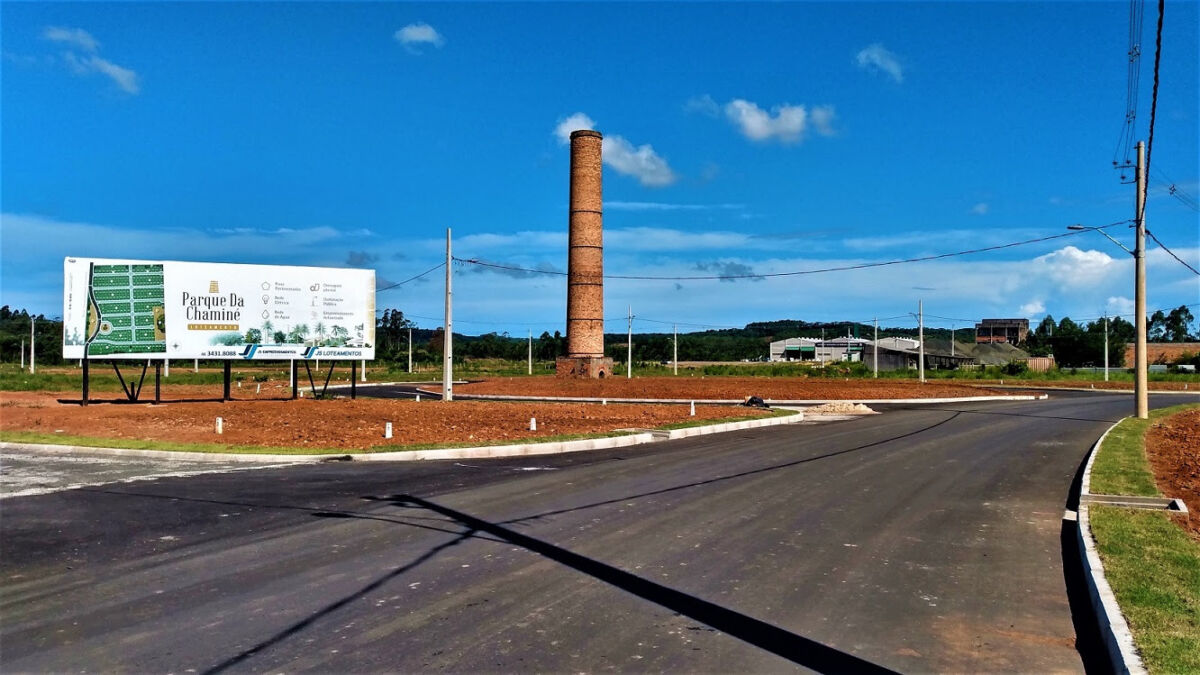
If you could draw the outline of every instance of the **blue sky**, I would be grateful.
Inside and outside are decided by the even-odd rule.
[[[1065,233],[1068,224],[1102,225],[1132,218],[1134,192],[1111,167],[1126,108],[1129,3],[431,4],[4,3],[0,8],[2,51],[0,178],[0,303],[60,315],[63,256],[372,267],[383,283],[406,280],[441,261],[446,227],[453,227],[455,255],[529,268],[566,270],[567,152],[560,136],[573,127],[592,126],[605,134],[605,243],[608,274],[675,277],[776,273],[923,256]],[[1087,318],[1132,311],[1132,259],[1099,234],[1085,234],[978,255],[858,271],[752,280],[609,280],[605,291],[609,331],[622,331],[631,304],[638,332],[786,318],[837,322],[906,315],[923,299],[927,313],[955,323],[1000,316]],[[1197,2],[1168,2],[1147,223],[1181,258],[1200,268],[1200,214],[1165,189],[1171,182],[1193,199],[1200,193],[1200,106]],[[562,330],[566,321],[563,278],[456,266],[456,329],[469,333]],[[1152,244],[1148,256],[1150,309],[1200,302],[1200,279]],[[402,309],[427,328],[440,324],[443,285],[438,273],[377,295],[378,306]],[[1149,118],[1156,7],[1147,3],[1136,136],[1145,139]],[[1109,231],[1132,248],[1132,231],[1122,224]]]

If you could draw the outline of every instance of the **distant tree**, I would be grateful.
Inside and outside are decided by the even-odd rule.
[[[245,344],[257,344],[261,343],[262,333],[259,329],[251,328],[246,331],[244,339]]]
[[[1079,334],[1083,332],[1082,328],[1076,323],[1068,317],[1064,317],[1058,324],[1055,335],[1065,335]]]
[[[1165,340],[1166,332],[1166,315],[1160,310],[1156,310],[1149,318],[1147,324],[1147,340],[1154,342],[1161,342]]]
[[[1163,323],[1164,340],[1171,342],[1187,342],[1191,340],[1190,325],[1195,319],[1185,304],[1173,310],[1165,317]]]

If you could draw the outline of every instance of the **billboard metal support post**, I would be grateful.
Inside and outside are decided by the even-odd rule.
[[[159,404],[161,401],[161,380],[163,368],[161,363],[155,361],[155,391],[154,404]]]
[[[231,362],[227,360],[223,362],[223,401],[227,401],[231,400]]]
[[[292,389],[291,397],[294,401],[298,396],[298,389],[297,366],[296,361],[293,359],[289,361],[291,389]]]
[[[82,393],[81,406],[88,406],[89,391],[89,361],[85,347],[84,355],[81,361],[82,373]]]
[[[351,360],[351,376],[350,380],[351,386],[351,399],[356,399],[357,377],[358,362]]]

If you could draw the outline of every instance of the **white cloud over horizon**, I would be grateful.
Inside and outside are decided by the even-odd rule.
[[[1036,245],[1007,252],[1003,258],[981,255],[847,271],[774,277],[752,284],[717,279],[611,280],[605,285],[608,307],[632,305],[639,316],[672,321],[727,325],[786,318],[827,321],[860,320],[915,311],[917,299],[924,299],[926,313],[967,318],[1019,314],[1091,319],[1103,313],[1128,314],[1132,260],[1069,246]],[[351,260],[371,264],[382,279],[406,279],[440,263],[446,242],[441,237],[376,234],[364,241],[361,227],[320,226],[287,228],[230,227],[223,230],[134,228],[62,220],[34,214],[0,213],[3,261],[0,303],[54,316],[60,313],[62,258],[69,255],[142,259],[164,259],[341,267]],[[666,277],[726,276],[739,273],[778,274],[883,261],[905,255],[847,249],[819,253],[811,247],[793,247],[749,232],[655,227],[622,227],[605,229],[606,273]],[[528,272],[472,273],[473,265],[456,265],[456,322],[468,333],[508,330],[524,334],[526,323],[535,323],[534,332],[561,329],[565,288],[562,277]],[[456,236],[455,255],[546,271],[566,269],[566,228],[548,227],[509,232],[474,232]],[[1196,279],[1158,248],[1147,252],[1151,271],[1151,310],[1195,302]],[[437,323],[443,302],[439,272],[426,277],[427,283],[414,283],[380,293],[377,306],[399,308],[428,328]],[[956,244],[938,241],[938,251],[955,250]],[[635,330],[656,330],[652,324],[635,325]],[[181,254],[179,240],[191,242]]]
[[[871,71],[882,72],[888,75],[898,84],[902,84],[904,80],[904,72],[897,55],[887,49],[880,43],[874,43],[858,52],[855,59],[859,67]]]
[[[417,54],[422,53],[420,48],[426,46],[441,48],[445,42],[445,38],[432,26],[424,22],[418,22],[407,25],[396,31],[393,36],[395,40],[404,46],[410,53]]]
[[[664,158],[657,154],[651,145],[647,144],[636,146],[622,136],[614,134],[605,134],[602,143],[602,162],[621,174],[636,178],[645,187],[663,187],[674,183],[678,177]],[[594,130],[596,125],[594,120],[582,112],[577,112],[559,121],[552,132],[561,144],[567,144],[573,131],[585,129]]]

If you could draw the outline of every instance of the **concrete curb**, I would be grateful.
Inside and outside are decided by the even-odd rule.
[[[472,400],[597,403],[603,402],[629,404],[674,404],[741,405],[744,400],[722,399],[648,399],[626,398],[560,397],[470,394],[454,393],[455,399]],[[796,406],[819,405],[828,403],[871,404],[933,404],[998,401],[1027,401],[1048,399],[1048,394],[1036,395],[1009,395],[945,398],[893,399],[824,399],[802,400],[766,399],[766,403],[773,406]],[[440,396],[441,392],[419,389],[420,393],[432,396]]]
[[[710,425],[654,433],[646,432],[571,441],[402,451],[370,453],[332,453],[307,455],[292,455],[236,453],[206,453],[182,451],[166,451],[65,445],[0,442],[0,450],[8,450],[67,455],[96,454],[205,462],[230,462],[276,464],[301,464],[343,460],[362,461],[406,461],[456,459],[474,459],[542,455],[625,447],[665,440],[740,430],[753,429],[802,422],[805,417],[802,412],[793,415]]]
[[[1102,639],[1110,660],[1117,672],[1135,675],[1143,675],[1147,672],[1138,654],[1132,635],[1104,573],[1103,565],[1090,529],[1089,504],[1083,497],[1090,495],[1090,479],[1094,461],[1102,443],[1119,422],[1109,427],[1092,448],[1082,477],[1080,501],[1077,519],[1077,541],[1084,564],[1084,576],[1088,589],[1090,602],[1096,614]]]

